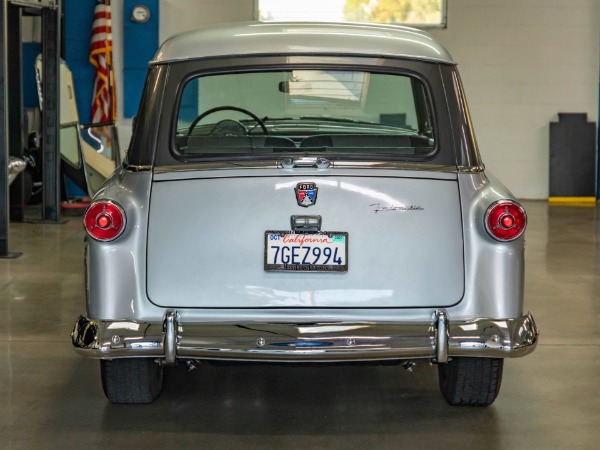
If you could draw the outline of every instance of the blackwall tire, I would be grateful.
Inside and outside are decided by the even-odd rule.
[[[489,406],[494,402],[500,390],[503,368],[503,358],[484,358],[458,357],[445,364],[438,364],[440,390],[447,402],[452,405],[481,406]]]
[[[160,395],[163,384],[163,367],[159,365],[151,358],[123,358],[125,359],[101,360],[101,376],[104,393],[111,403],[126,404],[138,404],[151,403]]]

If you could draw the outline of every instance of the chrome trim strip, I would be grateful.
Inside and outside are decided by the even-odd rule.
[[[179,165],[165,166],[154,167],[154,173],[159,174],[179,172],[208,171],[217,170],[253,169],[275,169],[279,168],[278,161],[270,160],[268,161],[254,161],[250,162],[246,161],[227,162],[225,161],[217,162],[195,163],[191,163]]]
[[[178,165],[154,167],[154,174],[161,174],[175,172],[207,171],[212,170],[253,169],[290,169],[284,160],[270,160],[268,161],[241,161],[231,162],[225,161],[217,162],[193,163]],[[455,173],[460,172],[456,166],[438,165],[400,162],[378,161],[331,161],[329,168],[376,169],[386,169],[409,170],[434,172]]]
[[[456,356],[491,357],[521,357],[533,352],[537,344],[538,330],[531,313],[515,319],[496,320],[488,318],[462,322],[449,322],[446,331],[444,314],[438,313],[439,319],[428,322],[407,323],[337,322],[309,324],[275,323],[186,323],[176,319],[177,312],[168,312],[163,323],[146,323],[133,320],[100,321],[79,317],[72,333],[72,344],[79,354],[93,358],[154,357],[174,361],[173,354],[176,358],[269,361],[363,361],[425,358],[442,360]],[[447,357],[443,338],[447,335]],[[165,328],[169,330],[169,338],[165,336]],[[173,329],[166,325],[172,321]],[[171,337],[176,348],[172,349]]]

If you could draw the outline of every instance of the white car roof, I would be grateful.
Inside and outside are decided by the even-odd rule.
[[[267,22],[251,22],[210,26],[172,36],[162,44],[151,63],[158,64],[174,61],[223,56],[285,54],[314,54],[389,56],[448,63],[454,62],[448,52],[429,34],[420,30],[403,26],[343,23]]]

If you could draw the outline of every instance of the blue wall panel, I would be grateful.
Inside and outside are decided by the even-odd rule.
[[[123,9],[124,71],[123,75],[124,83],[124,94],[123,98],[124,112],[124,117],[132,117],[136,115],[141,97],[149,62],[153,57],[158,48],[158,32],[159,0],[124,0]],[[139,5],[145,5],[150,11],[150,19],[143,23],[137,23],[131,20],[133,7]]]
[[[36,78],[35,73],[35,61],[37,57],[41,52],[41,44],[37,43],[22,43],[22,76],[23,104],[24,108],[32,108],[39,107],[39,103]]]
[[[94,74],[94,69],[89,60],[92,23],[95,4],[95,0],[64,0],[64,27],[65,51],[64,58],[73,75],[73,80],[79,118],[81,123],[89,123],[91,119],[91,105],[93,92]]]
[[[124,69],[124,90],[126,94],[124,101],[124,117],[128,118],[136,115],[141,97],[147,72],[147,68],[137,69],[134,68]]]

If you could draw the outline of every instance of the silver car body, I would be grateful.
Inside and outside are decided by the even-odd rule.
[[[490,237],[483,222],[487,211],[497,200],[515,200],[507,188],[485,171],[480,159],[458,75],[449,53],[425,32],[404,27],[341,24],[255,23],[206,28],[167,39],[153,60],[127,160],[94,197],[116,203],[125,211],[126,225],[120,237],[108,243],[86,238],[87,314],[79,318],[73,333],[73,344],[79,353],[94,358],[154,357],[168,363],[189,359],[329,361],[351,360],[418,359],[446,362],[454,356],[509,357],[528,355],[535,348],[538,333],[532,315],[523,313],[524,236],[505,243]],[[447,159],[425,160],[345,158],[319,159],[320,153],[225,160],[178,160],[172,156],[173,102],[189,74],[286,67],[357,67],[376,70],[405,70],[437,80],[428,89],[435,105],[438,129],[448,135],[438,145],[446,147]],[[264,270],[266,230],[290,230],[294,220],[314,219],[320,215],[322,229],[348,233],[347,272],[323,273]],[[294,191],[300,183],[314,183],[318,188],[317,202],[308,209],[298,204]]]

